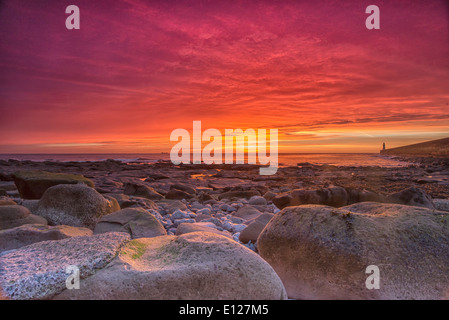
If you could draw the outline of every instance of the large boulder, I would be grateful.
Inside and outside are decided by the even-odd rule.
[[[421,189],[414,187],[409,188],[405,189],[393,194],[389,195],[387,198],[387,202],[392,203],[402,204],[406,205],[423,207],[431,209],[434,209],[434,206],[431,197],[428,195]]]
[[[180,190],[185,192],[193,196],[196,195],[196,189],[188,185],[179,183],[177,183],[170,186],[170,190]]]
[[[83,183],[93,188],[94,186],[93,181],[81,175],[60,173],[55,173],[43,171],[21,171],[14,173],[14,181],[20,194],[23,199],[40,199],[47,189],[53,186],[61,184],[72,184]]]
[[[166,235],[167,233],[162,224],[149,212],[141,208],[127,208],[101,217],[101,218],[95,227],[94,232],[96,234],[108,232],[126,232],[130,234],[132,239],[141,238],[148,238],[157,236]]]
[[[315,205],[307,205],[285,208],[274,216],[261,233],[257,241],[257,246],[260,254],[278,273],[286,287],[289,297],[300,299],[436,299],[449,298],[449,213],[418,207],[370,202],[363,202],[338,209],[327,206]],[[373,280],[368,278],[367,269],[371,265],[378,266],[380,273],[380,289],[368,289],[365,282]]]
[[[79,270],[81,279],[88,277],[107,265],[116,255],[119,250],[129,239],[129,235],[125,233],[109,233],[100,235],[75,237],[54,241],[54,240],[35,243],[18,249],[4,252],[0,254],[0,291],[5,298],[12,299],[48,299],[66,289],[66,279],[70,276],[66,272],[68,266],[76,266]]]
[[[0,252],[6,251],[19,248],[25,246],[38,242],[50,240],[58,240],[78,236],[85,236],[92,235],[92,231],[90,229],[67,226],[50,226],[39,224],[28,224],[10,229],[0,231]]]
[[[372,191],[364,189],[350,189],[348,190],[347,190],[349,198],[349,203],[368,202],[386,202],[385,197]]]
[[[166,199],[175,200],[189,199],[194,197],[195,196],[191,194],[181,190],[175,189],[170,189],[165,196]]]
[[[348,204],[349,197],[347,192],[344,188],[336,186],[329,186],[331,187],[316,190],[312,190],[296,189],[292,191],[287,193],[281,194],[273,198],[273,202],[277,207],[281,209],[290,206],[296,206],[306,204],[319,204],[331,206],[336,207],[340,207],[344,206]]]
[[[42,224],[46,225],[47,221],[45,218],[31,214],[31,213],[26,207],[19,205],[4,205],[0,207],[0,230],[8,229],[17,227],[26,224]]]
[[[239,240],[243,243],[247,243],[250,241],[255,244],[257,240],[259,235],[267,224],[272,219],[274,215],[270,213],[264,213],[259,216],[253,221],[244,229],[241,232],[239,236]]]
[[[342,187],[336,186],[332,186],[327,188],[316,190],[315,192],[319,199],[319,203],[322,204],[335,207],[339,207],[344,206],[348,204],[348,196],[347,191]],[[294,205],[298,205],[303,203],[301,196],[303,192],[299,192],[297,196],[295,189],[292,193],[293,200],[291,204]]]
[[[108,266],[82,282],[82,287],[78,290],[66,290],[55,298],[62,299],[188,299],[194,300],[207,299],[286,299],[286,293],[281,281],[269,264],[249,249],[226,237],[206,232],[195,232],[177,236],[165,236],[132,240]]]
[[[158,200],[163,198],[163,196],[152,188],[141,183],[127,182],[124,186],[124,194],[127,195],[131,195],[133,196],[146,198],[152,200]]]
[[[114,198],[114,202],[105,198],[94,189],[82,184],[71,185],[65,184],[61,184],[48,189],[39,201],[36,213],[45,218],[53,225],[67,225],[79,227],[85,227],[93,229],[100,218],[105,215],[111,213],[118,208],[118,204]]]

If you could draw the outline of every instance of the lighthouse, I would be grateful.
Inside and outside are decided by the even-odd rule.
[[[380,154],[384,154],[386,151],[386,146],[385,142],[383,142],[383,146],[381,150],[380,149]]]

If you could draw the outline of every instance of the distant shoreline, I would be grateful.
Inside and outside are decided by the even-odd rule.
[[[381,155],[394,156],[414,157],[437,158],[449,158],[449,138],[445,138],[441,139],[424,142],[394,148],[382,150],[380,152]]]
[[[295,166],[299,163],[307,163],[319,165],[350,166],[356,167],[361,166],[399,167],[408,165],[408,161],[389,156],[384,156],[377,153],[280,153],[278,160],[280,166]],[[122,154],[81,154],[0,154],[0,161],[21,161],[44,162],[98,162],[110,160],[133,164],[142,163],[154,163],[162,161],[170,161],[170,155],[158,153]],[[245,157],[245,164],[247,162]]]

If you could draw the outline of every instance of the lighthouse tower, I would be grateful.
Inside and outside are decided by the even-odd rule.
[[[383,144],[383,149],[381,150],[385,151],[386,149],[386,145],[384,141]]]

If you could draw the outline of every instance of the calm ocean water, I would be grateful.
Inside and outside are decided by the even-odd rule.
[[[309,162],[309,163],[322,165],[324,164],[340,166],[370,166],[393,167],[399,167],[408,165],[409,163],[396,160],[391,157],[382,156],[378,154],[358,153],[319,153],[315,154],[279,154],[279,166],[293,166],[299,163]],[[99,161],[109,159],[119,160],[124,162],[147,163],[155,162],[159,160],[170,160],[169,153],[151,153],[129,154],[122,154],[118,153],[116,154],[0,154],[0,159],[3,160],[13,159],[22,160],[45,161],[49,160],[54,161]]]

